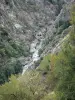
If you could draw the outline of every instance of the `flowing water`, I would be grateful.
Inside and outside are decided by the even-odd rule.
[[[30,62],[27,63],[23,68],[22,76],[24,74],[26,70],[30,68],[34,68],[33,65],[34,67],[34,62],[38,61],[40,59],[39,54],[39,49],[41,48],[42,44],[42,40],[39,42],[38,40],[34,40],[31,44],[30,51],[32,53],[32,57],[30,61]]]

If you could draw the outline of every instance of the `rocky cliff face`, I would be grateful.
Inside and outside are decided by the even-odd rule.
[[[7,39],[3,39],[1,35],[2,42],[3,40],[2,44],[2,46],[4,42],[4,48],[5,48],[9,46],[14,49],[14,47],[10,45],[14,43],[15,43],[14,45],[24,46],[20,48],[22,49],[23,48],[22,52],[26,52],[25,55],[24,54],[24,53],[19,56],[29,56],[28,55],[27,51],[29,52],[30,43],[35,39],[39,39],[40,41],[40,38],[44,38],[45,33],[46,35],[47,27],[50,26],[53,22],[54,19],[55,21],[56,15],[55,17],[56,11],[57,6],[54,5],[47,1],[41,0],[42,1],[36,0],[31,0],[33,1],[29,0],[1,0],[0,3],[0,27],[1,33],[6,32],[8,36],[7,35]],[[14,57],[13,55],[9,53],[10,52],[11,52],[11,51],[10,47],[9,50],[4,50],[8,52],[10,56],[10,57]],[[15,52],[18,51],[18,50],[15,49]],[[2,52],[5,53],[6,55],[6,52]],[[17,54],[17,56],[19,52],[20,53],[19,51],[18,53]],[[16,54],[16,53],[13,54],[16,55]],[[5,34],[4,36],[6,37]],[[12,50],[13,51],[14,53],[14,50]],[[25,50],[26,48],[27,50]]]
[[[17,62],[24,64],[25,64],[25,62],[31,59],[32,59],[32,53],[30,53],[30,49],[31,43],[35,40],[39,41],[38,44],[40,44],[40,40],[42,39],[42,43],[41,47],[39,51],[39,55],[45,56],[43,55],[47,54],[45,53],[52,52],[55,47],[59,42],[67,33],[65,30],[70,26],[69,19],[70,19],[70,15],[69,11],[71,7],[72,2],[74,2],[74,0],[0,0],[0,59],[1,57],[0,61],[1,69],[3,65],[4,67],[9,66],[9,65],[13,67],[17,66]],[[20,69],[22,65],[20,64]],[[17,72],[12,72],[15,73],[19,73]],[[22,71],[22,69],[19,70]],[[4,62],[5,60],[5,64]]]

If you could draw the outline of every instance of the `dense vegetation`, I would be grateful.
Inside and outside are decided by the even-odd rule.
[[[29,48],[27,46],[23,45],[23,43],[22,42],[18,43],[15,42],[17,41],[12,40],[12,39],[9,34],[7,29],[6,29],[2,27],[0,27],[0,84],[5,83],[3,82],[8,81],[9,76],[11,76],[11,74],[17,74],[21,72],[22,72],[22,65],[18,59],[20,56],[27,56],[29,53]]]
[[[72,8],[71,15],[71,21],[72,25],[71,30],[64,41],[61,51],[57,54],[50,54],[45,56],[42,61],[40,65],[37,69],[26,72],[25,75],[21,76],[18,78],[15,77],[17,76],[11,76],[10,81],[11,82],[6,82],[4,85],[0,86],[0,100],[32,100],[75,100],[75,4]]]

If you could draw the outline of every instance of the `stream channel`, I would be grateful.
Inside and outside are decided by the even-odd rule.
[[[32,56],[30,62],[26,64],[23,68],[22,76],[26,71],[27,69],[32,68],[33,70],[34,66],[34,62],[38,62],[36,61],[40,60],[39,52],[39,48],[40,50],[42,45],[42,40],[41,38],[40,43],[37,39],[35,40],[31,43],[30,50],[31,54],[32,52]]]

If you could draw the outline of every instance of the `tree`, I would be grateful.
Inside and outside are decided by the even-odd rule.
[[[16,80],[18,79],[14,76],[11,76],[10,81],[11,82],[6,82],[4,85],[0,86],[0,100],[35,100],[32,98],[32,94],[29,90],[28,86],[24,87],[22,87],[22,86],[19,81],[20,80]]]
[[[75,21],[74,23],[75,19],[75,13],[74,15],[75,11],[75,6],[73,6],[72,9],[71,15],[72,29],[69,36],[69,40],[68,38],[64,44],[63,43],[63,48],[59,54],[58,54],[56,63],[55,64],[55,70],[54,68],[55,75],[58,79],[58,82],[56,88],[56,92],[55,90],[57,97],[57,99],[55,100],[75,100],[75,31],[74,29],[75,25]]]

